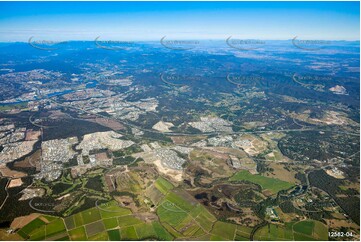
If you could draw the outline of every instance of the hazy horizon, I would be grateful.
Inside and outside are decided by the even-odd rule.
[[[173,39],[222,39],[232,36],[239,39],[288,40],[296,36],[303,39],[322,40],[340,40],[355,41],[359,40],[360,30],[360,23],[359,2],[201,2],[63,2],[0,2],[0,6],[3,10],[0,19],[0,42],[27,42],[31,36],[49,40],[93,40],[98,36],[109,40],[116,39],[126,40],[155,41],[166,35]]]

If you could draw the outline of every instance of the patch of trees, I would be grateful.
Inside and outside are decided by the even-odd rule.
[[[96,176],[94,177],[90,177],[88,180],[88,181],[85,186],[86,188],[91,189],[97,191],[103,192],[104,191],[103,184],[101,177],[102,176]]]
[[[307,183],[306,176],[304,173],[298,172],[295,176],[296,179],[300,180],[302,184],[306,184]]]
[[[282,211],[282,212],[287,213],[294,213],[296,209],[294,207],[291,201],[286,201],[284,202],[279,204],[279,206]]]
[[[60,194],[71,187],[72,187],[72,184],[70,184],[59,182],[61,183],[57,183],[52,187],[52,191],[54,195],[59,194]]]
[[[337,179],[330,176],[323,170],[318,170],[310,173],[309,176],[310,184],[323,190],[329,194],[336,202],[352,219],[355,223],[360,224],[360,212],[359,205],[360,201],[358,197],[349,195],[340,189],[339,186],[343,184],[342,180]],[[348,195],[345,197],[338,197],[337,194]]]

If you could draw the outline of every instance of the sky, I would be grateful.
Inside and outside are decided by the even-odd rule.
[[[158,40],[164,36],[171,39],[224,39],[230,36],[234,38],[274,40],[288,40],[296,36],[303,39],[332,40],[359,40],[360,32],[360,2],[0,2],[0,41],[27,41],[32,36],[37,39],[58,41],[71,40],[93,40],[99,36],[104,40]]]

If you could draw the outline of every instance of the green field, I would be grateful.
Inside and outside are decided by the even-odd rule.
[[[85,225],[86,232],[88,237],[90,237],[97,234],[105,231],[106,230],[102,220],[101,220]]]
[[[101,219],[101,216],[99,210],[95,207],[96,208],[89,209],[82,212],[81,213],[82,219],[83,217],[84,224],[88,224],[99,220]]]
[[[75,226],[78,227],[84,224],[84,223],[81,213],[77,213],[79,214],[76,214],[72,216],[75,222]]]
[[[71,239],[72,240],[78,241],[83,240],[87,240],[86,231],[85,233],[85,229],[84,227],[81,227],[77,228],[73,230],[68,231],[69,236]]]
[[[303,235],[308,235],[306,236],[311,237],[320,240],[328,240],[328,230],[327,226],[322,223],[318,221],[312,220],[304,220],[306,221],[301,221],[296,223],[293,225],[293,229],[295,236],[299,237]]]
[[[39,218],[36,218],[18,231],[18,234],[24,238],[27,238],[30,233],[36,229],[46,224],[44,221]]]
[[[109,240],[113,241],[117,241],[121,240],[120,231],[117,229],[113,229],[115,230],[109,230],[107,231],[108,233]]]
[[[257,184],[261,186],[263,190],[268,190],[275,194],[282,190],[286,190],[292,187],[294,184],[288,182],[282,181],[278,179],[265,177],[260,175],[254,175],[248,172],[248,171],[243,170],[239,172],[238,172],[232,176],[229,180],[232,181],[248,181]]]
[[[157,212],[157,213],[161,221],[166,223],[172,226],[176,226],[188,216],[187,213],[180,210],[177,213],[176,211],[178,210],[171,210],[167,209],[167,207],[162,204],[158,207]]]
[[[313,230],[313,235],[319,239],[322,240],[328,240],[328,227],[319,221],[313,221],[315,222]]]
[[[53,216],[41,216],[35,219],[18,231],[18,234],[25,239],[38,240],[111,240],[117,241],[122,240],[172,240],[174,237],[163,226],[159,221],[145,222],[140,219],[135,217],[129,209],[119,207],[114,200],[111,202],[94,207],[65,218],[61,218]]]
[[[313,223],[315,222],[310,220],[308,221],[302,221],[297,223],[293,225],[293,229],[295,232],[304,234],[309,235],[311,236],[313,232],[313,228],[315,223]]]
[[[252,231],[252,228],[238,225],[236,231],[235,240],[249,241],[250,240],[250,236]]]
[[[108,235],[107,231],[103,231],[103,232],[95,234],[95,235],[88,238],[88,240],[93,241],[105,241],[109,239],[108,236]]]
[[[130,215],[133,213],[127,208],[123,208],[118,206],[115,201],[110,201],[112,202],[105,203],[98,206],[98,210],[100,211],[101,218],[106,219],[104,218],[109,218],[122,216],[126,215]]]
[[[164,227],[163,228],[159,222],[154,222],[152,223],[153,225],[153,229],[157,236],[160,240],[172,240],[173,238],[173,237]]]
[[[88,209],[64,218],[60,218],[53,216],[48,216],[36,219],[17,232],[25,239],[43,240],[48,238],[56,240],[58,239],[75,240],[172,240],[178,238],[187,238],[214,239],[221,234],[222,229],[225,229],[227,234],[223,239],[233,239],[237,226],[233,224],[218,222],[213,230],[213,225],[218,221],[213,214],[212,214],[192,196],[183,190],[175,189],[173,185],[164,178],[160,177],[153,184],[154,188],[161,196],[156,210],[159,220],[146,222],[134,215],[130,209],[119,206],[116,201],[101,202],[97,202],[95,207]],[[233,235],[229,238],[228,232]]]
[[[121,229],[121,236],[122,240],[137,240],[138,238],[135,228],[132,226],[128,227],[126,227]]]
[[[318,221],[310,220],[307,220],[294,223],[286,223],[284,227],[283,225],[270,224],[259,229],[257,231],[254,236],[254,240],[297,240],[295,241],[304,240],[328,240],[328,231],[326,225],[325,225]]]
[[[289,230],[289,228],[284,226],[272,224],[267,225],[269,226],[265,226],[258,230],[254,236],[255,239],[258,240],[293,240],[293,236],[292,229]],[[286,232],[289,231],[290,233]]]
[[[106,218],[108,219],[104,219],[103,222],[105,226],[106,229],[112,229],[118,227],[118,222],[117,218]]]
[[[214,225],[213,230],[210,232],[213,234],[223,239],[221,240],[234,240],[237,225],[223,222],[217,221]]]
[[[163,226],[167,229],[169,233],[176,237],[199,237],[203,236],[211,231],[213,225],[216,221],[216,218],[204,207],[193,199],[193,198],[186,195],[184,196],[172,191],[168,191],[167,195],[163,199],[163,200],[158,207],[157,213]]]
[[[155,239],[156,235],[156,234],[151,223],[146,223],[142,224],[139,224],[134,226],[135,229],[138,237],[140,239],[152,238],[153,236]]]
[[[179,209],[187,212],[191,211],[194,207],[195,204],[194,204],[186,199],[186,198],[174,192],[169,192],[164,199],[175,205],[176,208],[174,209]],[[194,203],[196,203],[195,201]]]
[[[41,216],[40,216],[29,223],[21,229],[17,233],[25,239],[36,240],[53,240],[62,238],[68,236],[64,222],[62,218],[53,217],[45,216],[47,217]]]
[[[155,186],[161,193],[166,194],[167,194],[168,191],[174,188],[174,186],[169,182],[163,178],[161,177],[159,177],[155,182],[154,184]]]
[[[64,218],[64,220],[67,230],[70,230],[75,228],[75,224],[73,216],[68,217]]]
[[[63,219],[59,218],[59,219],[54,220],[50,222],[50,223],[45,226],[46,232],[46,238],[50,238],[50,237],[60,233],[62,234],[67,231],[66,230],[65,225]]]
[[[27,108],[28,103],[26,102],[20,102],[22,103],[10,104],[0,105],[0,111],[5,111],[15,109],[23,109]]]
[[[45,229],[40,229],[33,231],[30,235],[30,240],[44,240],[46,236],[45,231]]]
[[[141,224],[143,222],[140,219],[136,218],[132,215],[126,215],[128,216],[123,216],[118,218],[118,223],[120,227],[129,226],[137,224]]]
[[[219,240],[229,240],[249,238],[250,228],[244,227],[229,223],[217,221],[216,217],[211,213],[192,196],[182,190],[174,189],[173,185],[162,178],[158,178],[154,184],[158,184],[157,186],[164,195],[161,199],[156,210],[159,220],[146,222],[142,220],[129,209],[120,207],[115,201],[110,201],[64,218],[52,216],[41,216],[28,224],[17,232],[25,239],[40,240],[111,240],[115,241],[124,240],[169,240],[178,239]]]

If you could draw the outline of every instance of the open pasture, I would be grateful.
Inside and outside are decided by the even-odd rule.
[[[328,231],[326,225],[325,225],[318,221],[312,220],[307,220],[294,223],[286,223],[284,227],[283,225],[270,224],[261,228],[257,230],[254,236],[255,240],[311,240],[328,240]]]
[[[172,234],[177,237],[197,237],[201,236],[210,232],[214,223],[216,222],[216,218],[204,207],[196,201],[190,196],[182,196],[171,191],[170,191],[163,200],[161,204],[157,207],[157,213],[159,217],[161,222],[168,225],[166,228]]]
[[[129,209],[119,207],[114,200],[105,204],[101,204],[68,217],[64,218],[53,217],[49,218],[40,216],[29,223],[19,230],[18,234],[25,239],[38,240],[55,240],[59,239],[82,240],[118,240],[123,239],[127,240],[152,239],[173,239],[172,235],[168,233],[166,229],[162,227],[160,223],[155,221],[151,223],[146,223],[138,218],[134,217]]]
[[[243,171],[238,172],[229,179],[231,181],[248,181],[257,184],[261,186],[263,190],[268,190],[275,194],[282,190],[286,190],[292,187],[294,184],[287,182],[274,178],[265,177],[261,175],[254,175],[250,173],[247,171],[243,170]]]
[[[154,184],[155,186],[161,193],[166,194],[167,194],[168,191],[174,188],[174,186],[169,182],[165,179],[161,177],[159,177],[155,182]]]

